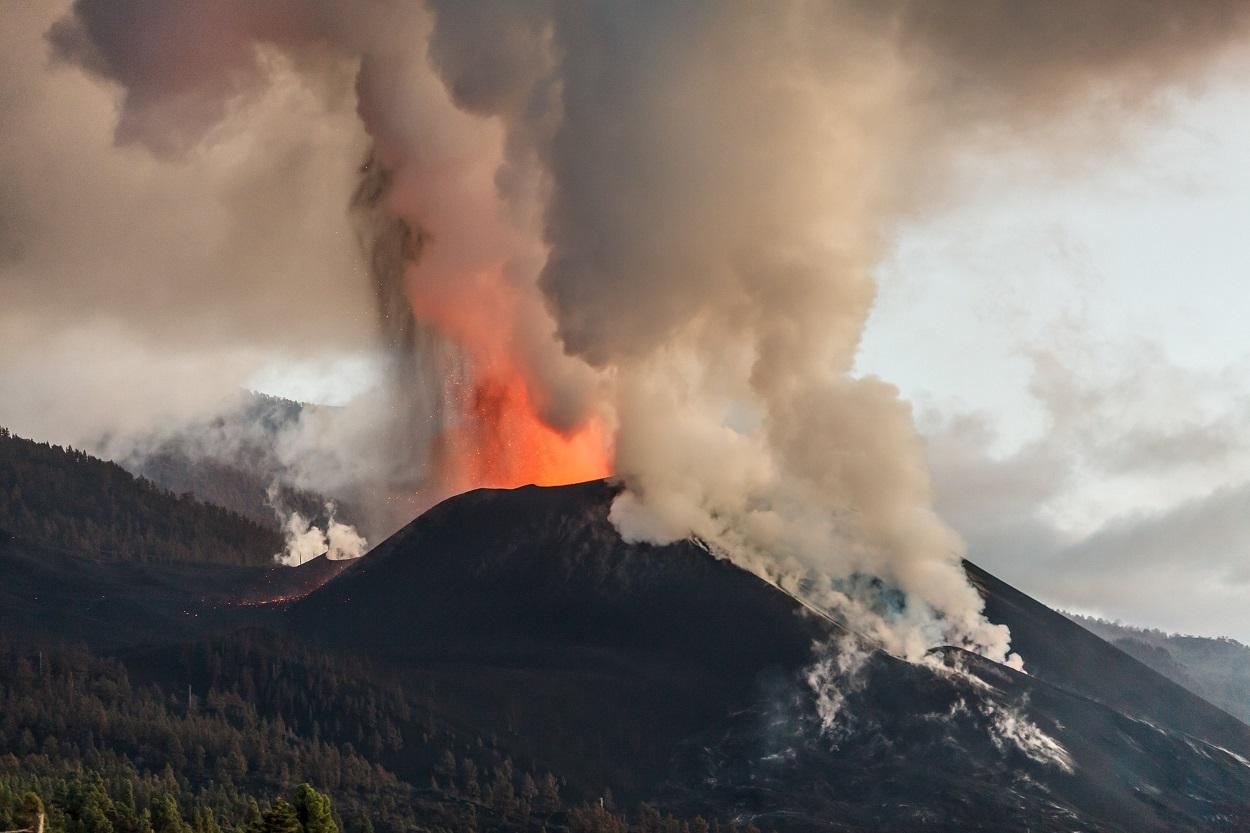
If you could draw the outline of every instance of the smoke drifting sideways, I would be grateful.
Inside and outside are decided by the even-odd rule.
[[[356,105],[374,148],[359,206],[388,338],[409,357],[398,364],[408,423],[400,428],[442,488],[511,483],[540,469],[561,480],[610,467],[626,486],[611,514],[625,538],[660,542],[695,535],[726,556],[826,608],[896,655],[918,660],[935,643],[955,644],[1008,661],[1009,633],[986,622],[961,568],[962,543],[933,511],[929,477],[908,406],[889,383],[855,373],[855,352],[874,297],[872,273],[900,219],[936,208],[958,187],[962,159],[1007,151],[1068,158],[1125,139],[1162,90],[1193,81],[1212,56],[1244,35],[1250,5],[1234,0],[1190,4],[1145,0],[984,0],[947,4],[884,0],[672,3],[434,0],[425,7],[387,2],[165,3],[154,0],[81,0],[48,34],[57,54],[125,90],[116,138],[169,155],[201,142],[232,101],[266,80],[257,55],[275,49],[320,72],[326,53],[357,62]]]

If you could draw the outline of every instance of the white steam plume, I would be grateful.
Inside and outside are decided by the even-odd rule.
[[[895,654],[915,659],[936,642],[954,643],[1005,660],[1009,634],[987,623],[960,566],[962,542],[933,512],[929,477],[909,409],[890,384],[854,373],[855,352],[875,294],[871,274],[898,219],[929,208],[950,189],[960,155],[1023,147],[1066,156],[1092,140],[1115,139],[1131,110],[1158,88],[1188,77],[1217,49],[1243,33],[1250,5],[1239,0],[1181,3],[1158,0],[973,0],[957,3],[863,0],[659,3],[431,0],[427,13],[383,2],[167,3],[154,0],[80,0],[50,35],[60,55],[126,87],[118,137],[168,152],[206,134],[228,103],[265,79],[254,44],[289,50],[324,72],[326,51],[359,59],[358,108],[382,163],[394,173],[385,207],[420,232],[421,254],[403,280],[413,311],[468,329],[491,327],[524,368],[530,396],[550,425],[567,430],[595,413],[615,428],[615,466],[626,487],[611,514],[626,538],[665,541],[695,534],[743,564],[842,614]],[[182,54],[168,40],[207,32],[223,47]],[[1103,118],[1065,131],[1061,117],[1093,103]],[[134,39],[148,18],[158,19],[163,38]]]
[[[363,556],[369,547],[366,539],[359,534],[353,526],[339,522],[336,518],[336,508],[333,502],[325,503],[325,509],[327,522],[324,530],[300,512],[285,507],[282,502],[280,485],[275,482],[267,490],[268,501],[282,527],[286,546],[284,551],[274,555],[274,562],[290,566],[297,566],[323,555],[332,560],[354,559]]]

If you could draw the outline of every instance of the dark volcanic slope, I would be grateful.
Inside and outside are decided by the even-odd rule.
[[[750,706],[770,679],[793,680],[810,660],[810,644],[830,632],[828,623],[803,614],[800,604],[749,574],[689,543],[665,547],[624,544],[605,515],[615,490],[602,481],[552,489],[528,487],[510,491],[478,490],[446,501],[407,526],[334,581],[288,610],[295,631],[356,650],[380,651],[414,671],[414,684],[436,687],[457,719],[501,728],[521,752],[583,777],[582,787],[645,795],[664,778],[679,739]]]
[[[801,605],[748,573],[688,542],[666,547],[625,544],[605,517],[614,489],[604,481],[557,488],[526,487],[512,491],[478,490],[443,502],[378,547],[350,571],[294,607],[290,614],[304,632],[322,632],[326,638],[374,645],[415,657],[448,659],[497,657],[505,661],[540,662],[569,654],[620,653],[667,657],[716,675],[720,683],[771,668],[797,669],[808,661],[811,640],[828,634],[829,623],[802,615]]]
[[[965,561],[965,570],[986,601],[986,614],[993,622],[1006,624],[1011,628],[1013,647],[1024,657],[1030,674],[1062,688],[1099,701],[1119,711],[1208,740],[1250,757],[1250,727],[1066,618],[970,563]]]
[[[1173,831],[1250,829],[1250,741],[1245,727],[1038,604],[969,565],[993,619],[1010,626],[1033,677],[952,650],[932,667],[909,665],[878,654],[859,662],[829,663],[824,694],[841,708],[819,712],[807,675],[831,649],[813,647],[837,632],[777,589],[688,542],[665,547],[625,544],[606,518],[614,489],[598,482],[550,489],[482,490],[453,498],[425,514],[325,587],[285,610],[288,623],[305,635],[387,656],[463,721],[498,732],[519,754],[552,761],[589,791],[606,784],[627,797],[655,797],[690,811],[746,817],[791,830],[1030,830]]]
[[[7,635],[38,639],[73,639],[104,647],[176,641],[219,629],[236,627],[266,618],[268,606],[305,594],[342,570],[350,562],[330,561],[323,556],[298,567],[253,567],[198,564],[157,564],[98,560],[70,554],[29,540],[13,538],[0,529],[0,629]]]

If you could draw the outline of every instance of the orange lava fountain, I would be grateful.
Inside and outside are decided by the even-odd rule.
[[[609,475],[610,467],[606,435],[597,421],[592,420],[570,434],[561,433],[544,422],[533,409],[525,382],[519,375],[487,377],[474,382],[461,423],[447,430],[441,439],[437,452],[440,476],[445,486],[457,491],[477,487],[509,488],[528,484],[557,485],[584,481]]]
[[[533,374],[527,373],[516,352],[513,334],[526,299],[518,288],[504,279],[502,267],[467,277],[450,293],[430,286],[412,288],[413,308],[418,319],[434,325],[443,336],[459,348],[465,361],[464,378],[453,381],[446,429],[435,441],[433,457],[438,491],[448,494],[479,487],[510,488],[525,485],[561,485],[605,477],[611,473],[611,436],[603,421],[592,415],[570,430],[559,430],[544,420],[531,392]]]

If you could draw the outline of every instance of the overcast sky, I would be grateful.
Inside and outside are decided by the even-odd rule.
[[[1132,147],[1114,148],[1074,170],[1041,169],[1027,159],[974,162],[979,187],[903,231],[880,277],[881,289],[858,366],[895,382],[914,403],[930,448],[942,509],[970,542],[970,558],[1054,604],[1158,627],[1250,639],[1250,331],[1245,324],[1250,301],[1250,88],[1233,68],[1218,68],[1194,95],[1175,94]]]
[[[857,367],[901,387],[927,440],[942,513],[968,539],[970,558],[1047,603],[1144,625],[1250,640],[1250,336],[1243,320],[1250,307],[1250,164],[1250,93],[1241,64],[1230,60],[1142,116],[1146,126],[1127,141],[1059,166],[1022,155],[963,159],[962,192],[900,228],[879,274],[880,291]],[[36,438],[78,442],[96,430],[197,413],[241,384],[292,397],[342,404],[368,388],[381,372],[370,357],[372,306],[344,210],[365,145],[349,91],[315,90],[272,55],[274,83],[224,120],[215,139],[184,160],[163,161],[139,146],[114,144],[118,90],[50,59],[43,33],[62,11],[63,3],[8,4],[0,37],[0,122],[6,125],[0,167],[0,421]]]

